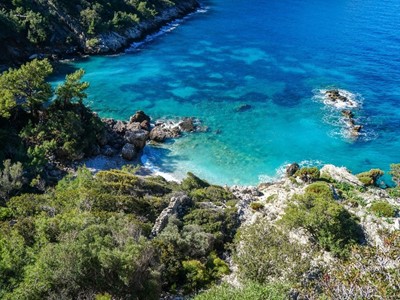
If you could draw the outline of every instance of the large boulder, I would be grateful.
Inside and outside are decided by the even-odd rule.
[[[150,117],[147,115],[142,111],[138,111],[134,114],[136,115],[131,116],[130,121],[130,123],[138,122],[139,123],[143,123],[141,122],[146,121],[150,122]]]
[[[123,147],[121,152],[122,158],[123,158],[130,161],[137,157],[137,153],[136,149],[134,145],[129,143],[126,143]]]
[[[290,177],[294,175],[300,168],[299,164],[297,163],[293,163],[289,165],[286,169],[286,173],[287,177]]]
[[[166,140],[164,139],[172,138],[176,138],[180,136],[180,134],[181,130],[177,127],[169,127],[162,125],[158,125],[160,126],[155,126],[150,132],[149,138],[154,141],[157,142],[163,142]]]
[[[125,135],[125,141],[128,143],[132,144],[139,150],[143,149],[149,136],[149,133],[146,131],[142,129],[138,129],[140,130],[130,131],[126,132]]]
[[[123,134],[126,130],[126,123],[122,121],[118,120],[113,126],[113,131],[119,134]]]

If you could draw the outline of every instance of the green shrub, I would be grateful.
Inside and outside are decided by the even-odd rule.
[[[309,195],[314,195],[320,197],[322,197],[328,199],[334,199],[334,197],[333,192],[331,188],[327,183],[323,182],[315,182],[306,187],[305,192]]]
[[[337,203],[331,198],[327,198],[314,193],[307,193],[303,195],[295,195],[286,209],[281,222],[291,228],[296,228],[301,227],[307,230],[318,244],[327,251],[331,251],[336,255],[345,255],[350,245],[361,242],[364,238],[362,230],[356,218],[341,205]]]
[[[370,171],[364,172],[356,175],[359,180],[366,186],[376,186],[379,178],[384,175],[384,172],[382,170],[378,169],[371,169]]]
[[[264,207],[265,206],[261,203],[256,202],[252,202],[250,205],[250,206],[252,209],[257,211],[263,209]]]
[[[387,202],[383,201],[375,201],[371,206],[371,210],[376,216],[381,217],[386,217],[391,218],[389,217],[394,217],[396,213],[396,209],[392,205]]]
[[[391,164],[390,167],[390,172],[389,172],[392,177],[393,180],[396,184],[398,187],[400,184],[400,163],[396,164]]]
[[[289,287],[281,283],[267,284],[261,284],[253,282],[246,282],[242,288],[236,288],[231,286],[227,284],[223,284],[219,286],[216,286],[197,295],[193,300],[282,300],[287,299],[287,295],[289,292]]]
[[[199,178],[192,173],[188,171],[187,176],[181,183],[181,188],[186,191],[190,191],[196,189],[206,188],[206,187],[210,186],[207,182]]]
[[[294,175],[295,177],[299,177],[303,182],[310,183],[319,179],[320,177],[320,172],[318,168],[316,167],[302,167],[301,169],[297,171]]]
[[[238,274],[241,279],[254,281],[263,284],[267,283],[275,279],[282,280],[282,278],[295,283],[309,268],[310,261],[307,257],[303,256],[303,252],[309,254],[313,251],[304,245],[301,245],[289,239],[288,234],[277,228],[271,225],[266,220],[257,220],[257,223],[240,228],[235,238],[235,248],[233,252],[233,258],[238,267]]]

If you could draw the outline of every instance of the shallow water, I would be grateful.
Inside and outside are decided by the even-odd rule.
[[[160,147],[146,147],[143,163],[159,171],[171,173],[180,179],[188,170],[216,184],[254,184],[277,177],[285,164],[296,161],[303,164],[319,165],[329,163],[347,167],[355,173],[377,167],[387,170],[390,163],[400,162],[400,110],[398,106],[400,98],[400,2],[393,0],[382,1],[366,0],[345,1],[299,0],[265,1],[226,1],[217,0],[203,2],[204,10],[185,19],[180,25],[145,43],[135,45],[123,55],[93,57],[73,63],[72,67],[86,69],[85,80],[90,82],[88,104],[102,116],[126,119],[138,109],[143,110],[154,118],[188,116],[199,117],[210,130],[206,133],[191,134]],[[330,88],[341,88],[357,101],[356,122],[365,126],[359,139],[349,138],[340,116],[340,110],[326,103],[319,92]],[[252,107],[242,112],[236,110],[246,103]]]

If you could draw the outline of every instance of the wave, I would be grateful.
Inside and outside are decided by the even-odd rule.
[[[132,43],[129,48],[125,50],[125,53],[128,53],[137,51],[141,50],[140,47],[151,42],[160,36],[173,31],[182,24],[184,20],[186,20],[195,14],[200,13],[204,13],[208,12],[209,8],[209,6],[205,6],[207,7],[201,7],[194,12],[187,15],[182,18],[178,19],[175,20],[162,27],[156,32],[152,34],[148,35],[142,40],[141,41]]]
[[[314,95],[313,99],[317,101],[325,104],[325,106],[330,107],[337,109],[361,108],[363,104],[364,99],[361,94],[357,93],[353,93],[347,90],[343,89],[338,89],[332,88],[334,89],[327,88],[329,89],[317,89],[313,90]],[[334,90],[338,91],[339,95],[345,97],[348,101],[334,101],[328,96],[327,91]]]
[[[259,184],[264,183],[273,183],[281,181],[286,177],[286,169],[292,162],[285,161],[282,165],[275,169],[275,175],[271,176],[266,174],[261,174],[258,176],[259,182]],[[319,160],[304,160],[297,163],[300,165],[298,166],[303,167],[316,167],[320,168],[326,164],[323,161]]]

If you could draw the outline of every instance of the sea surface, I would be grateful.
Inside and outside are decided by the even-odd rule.
[[[389,164],[400,161],[400,0],[338,0],[334,1],[316,0],[252,0],[202,1],[202,9],[186,18],[174,23],[143,43],[136,43],[122,55],[92,57],[68,64],[68,68],[83,68],[87,71],[84,79],[90,82],[88,104],[103,117],[111,117],[126,120],[137,110],[143,110],[154,119],[192,116],[201,120],[209,129],[206,133],[189,134],[161,146],[146,146],[142,160],[146,166],[180,180],[188,170],[215,184],[255,184],[280,177],[285,165],[292,162],[320,166],[328,163],[347,167],[355,173],[374,168],[389,169]],[[325,98],[323,90],[338,88],[356,105],[352,109],[357,124],[364,125],[359,138],[351,137],[341,115],[342,107],[336,107]],[[61,80],[61,76],[54,79],[54,84]]]

